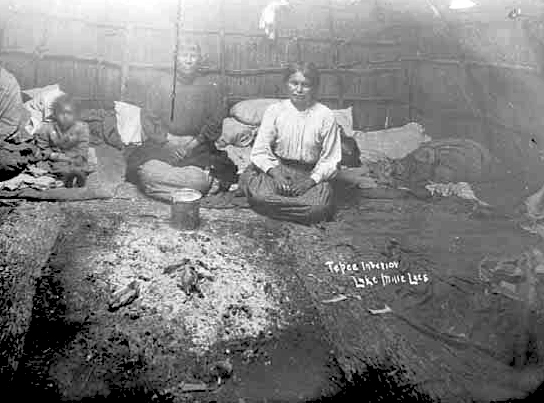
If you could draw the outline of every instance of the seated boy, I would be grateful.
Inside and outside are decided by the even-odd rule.
[[[69,188],[74,186],[81,187],[85,186],[88,169],[89,129],[86,123],[77,119],[78,114],[75,102],[69,95],[62,95],[54,101],[52,122],[44,122],[35,134],[36,142],[40,156],[43,161],[42,166],[63,181],[65,186]]]

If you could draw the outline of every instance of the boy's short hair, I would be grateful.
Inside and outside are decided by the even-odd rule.
[[[77,115],[78,109],[78,103],[71,95],[65,94],[58,96],[53,102],[52,105],[52,110],[54,117],[59,112],[61,108],[67,105],[68,105],[72,106],[73,110]]]

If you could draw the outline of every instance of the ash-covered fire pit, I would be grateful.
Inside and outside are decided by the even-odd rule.
[[[111,247],[93,249],[88,254],[77,257],[74,263],[82,269],[94,274],[113,292],[127,287],[133,282],[138,282],[139,294],[136,300],[120,310],[128,310],[135,318],[139,311],[155,312],[177,329],[180,334],[189,334],[194,345],[190,350],[201,353],[207,351],[214,343],[252,336],[284,324],[279,303],[273,295],[278,295],[277,287],[263,269],[232,252],[236,249],[226,241],[204,235],[188,237],[186,233],[172,229],[169,225],[150,222],[126,222],[121,225],[111,241]],[[194,284],[186,284],[191,272],[195,273]]]

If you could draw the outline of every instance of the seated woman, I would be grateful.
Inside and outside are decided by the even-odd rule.
[[[331,110],[316,100],[316,92],[319,86],[319,72],[312,63],[301,63],[289,66],[284,77],[290,98],[273,105],[266,110],[252,149],[249,166],[240,178],[240,188],[247,198],[250,205],[256,212],[276,219],[297,222],[303,224],[310,224],[331,219],[334,214],[334,208],[331,185],[327,182],[335,176],[342,157],[342,150],[340,129]]]
[[[43,123],[38,129],[35,134],[36,143],[40,156],[43,161],[40,165],[63,181],[65,186],[69,188],[74,187],[74,180],[77,187],[85,186],[88,170],[89,129],[87,124],[77,119],[77,108],[73,99],[68,95],[62,95],[56,99],[53,108],[53,121]]]

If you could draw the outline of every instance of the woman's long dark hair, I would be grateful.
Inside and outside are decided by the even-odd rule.
[[[318,69],[313,62],[299,62],[293,63],[286,67],[283,78],[284,83],[287,83],[292,75],[299,72],[306,78],[310,81],[313,88],[315,90],[319,89],[320,79],[320,74]]]

